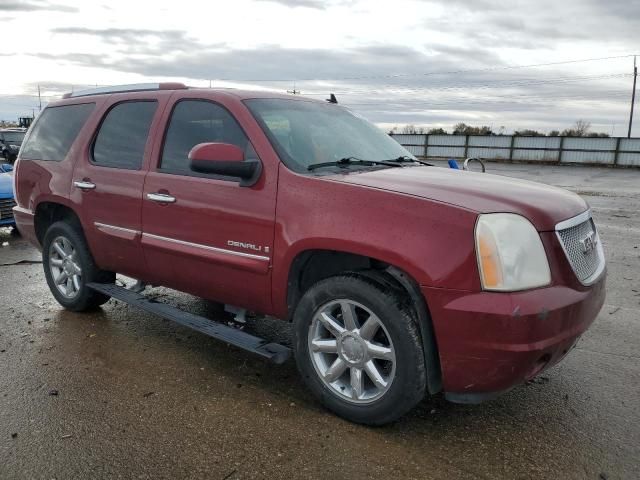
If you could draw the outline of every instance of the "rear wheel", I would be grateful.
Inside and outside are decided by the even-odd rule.
[[[415,406],[425,396],[426,378],[423,352],[417,326],[411,312],[397,294],[385,290],[374,282],[354,276],[339,276],[320,281],[308,290],[300,301],[294,316],[294,345],[297,365],[308,386],[325,406],[348,420],[373,425],[380,425],[395,420]]]
[[[77,222],[58,221],[51,225],[44,236],[43,245],[43,263],[46,280],[53,295],[60,304],[67,309],[74,311],[82,311],[98,307],[108,301],[110,297],[90,289],[86,285],[91,282],[111,283],[115,282],[115,273],[104,271],[97,268],[89,251],[83,235]]]

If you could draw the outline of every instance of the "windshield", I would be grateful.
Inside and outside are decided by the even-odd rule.
[[[24,132],[3,132],[3,136],[6,142],[11,143],[20,143],[23,141],[25,134]]]
[[[305,173],[310,165],[326,162],[334,162],[346,158],[354,158],[371,161],[382,161],[402,157],[415,158],[408,151],[377,127],[343,107],[328,103],[283,99],[251,99],[244,102],[261,125],[283,162],[294,171]],[[370,166],[358,164],[349,166],[355,168],[381,168],[381,165]]]

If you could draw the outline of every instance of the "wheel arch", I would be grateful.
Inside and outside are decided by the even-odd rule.
[[[38,204],[34,211],[34,226],[37,239],[40,245],[42,246],[44,237],[48,228],[57,221],[64,220],[70,220],[81,228],[81,223],[78,214],[70,206],[54,201],[43,201]]]
[[[349,273],[360,276],[376,283],[379,287],[396,289],[406,296],[415,314],[422,340],[427,376],[427,390],[432,394],[439,392],[442,387],[442,378],[436,337],[428,306],[416,280],[408,273],[393,264],[371,257],[350,252],[324,249],[309,249],[298,253],[291,262],[289,270],[286,293],[287,309],[287,320],[291,321],[297,305],[306,290],[318,281],[340,274]]]

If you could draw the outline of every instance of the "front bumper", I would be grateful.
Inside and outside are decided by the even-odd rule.
[[[430,309],[437,341],[442,371],[443,389],[449,400],[466,403],[474,403],[491,398],[537,375],[562,359],[596,318],[604,302],[605,296],[605,273],[599,280],[588,288],[575,289],[567,286],[553,286],[524,292],[506,293],[484,292],[473,293],[462,291],[421,287]]]

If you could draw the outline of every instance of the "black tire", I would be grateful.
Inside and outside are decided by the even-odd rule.
[[[426,390],[426,373],[424,355],[418,327],[411,309],[407,307],[406,300],[396,292],[388,291],[370,279],[351,275],[343,275],[329,278],[318,282],[305,293],[299,303],[294,314],[294,350],[297,366],[306,384],[324,406],[347,420],[368,425],[382,425],[394,421],[409,411],[424,398]],[[390,385],[383,395],[370,403],[356,404],[345,399],[324,383],[314,365],[309,352],[309,334],[313,318],[320,309],[335,300],[346,299],[359,303],[377,316],[384,327],[395,352],[395,372]]]
[[[51,292],[57,301],[66,309],[73,311],[82,311],[94,309],[108,301],[110,297],[90,289],[85,285],[90,282],[115,283],[115,273],[101,270],[96,266],[78,222],[72,219],[66,221],[59,221],[52,224],[45,233],[42,252],[44,273]],[[50,252],[53,241],[62,236],[69,241],[77,253],[75,257],[76,264],[81,268],[80,287],[72,298],[67,297],[60,292],[54,281],[52,269],[50,265]]]

